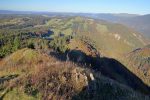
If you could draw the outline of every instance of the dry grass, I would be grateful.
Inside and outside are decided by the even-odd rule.
[[[131,89],[125,86],[119,84],[101,75],[90,70],[77,65],[71,62],[62,62],[51,56],[46,55],[30,49],[23,49],[17,52],[19,52],[20,53],[22,50],[22,53],[29,51],[31,51],[22,56],[17,56],[17,57],[26,58],[28,54],[29,53],[29,57],[30,55],[31,57],[30,52],[34,52],[32,56],[36,55],[37,61],[36,60],[18,64],[18,62],[16,62],[15,66],[12,66],[9,59],[11,58],[12,59],[14,55],[16,60],[16,55],[18,53],[16,52],[0,62],[8,66],[6,67],[0,66],[1,70],[0,71],[0,75],[4,75],[3,72],[6,75],[12,75],[12,71],[15,74],[19,74],[19,76],[10,80],[4,82],[0,87],[1,88],[3,88],[0,92],[7,91],[4,97],[11,98],[9,97],[14,97],[15,94],[18,93],[20,97],[20,99],[28,98],[28,100],[32,97],[31,100],[37,99],[50,100],[64,100],[79,99],[83,100],[84,99],[88,99],[92,98],[97,100],[99,98],[103,98],[101,99],[108,98],[112,98],[112,100],[116,100],[118,98],[125,98],[129,100],[135,99],[139,98],[139,100],[143,99],[148,100],[146,96],[140,94],[135,92]],[[12,69],[9,67],[13,67]],[[20,60],[17,60],[18,61],[20,62]],[[94,80],[93,78],[94,75]],[[121,95],[120,93],[121,90]],[[17,88],[17,92],[16,91]]]
[[[71,97],[74,93],[78,91],[78,92],[82,90],[82,88],[86,86],[88,80],[85,72],[85,69],[81,68],[74,64],[70,62],[61,62],[56,59],[53,57],[49,57],[49,56],[45,54],[41,54],[36,51],[29,49],[23,49],[14,53],[3,60],[1,61],[2,65],[1,67],[0,65],[1,70],[0,71],[0,76],[3,76],[15,74],[19,74],[19,77],[14,79],[13,80],[9,82],[5,82],[5,86],[7,87],[7,86],[11,88],[19,87],[23,87],[23,91],[24,90],[27,88],[27,94],[28,92],[30,96],[31,95],[33,91],[32,88],[36,88],[37,91],[41,93],[43,98],[66,98]],[[29,85],[31,86],[27,87],[25,86]]]

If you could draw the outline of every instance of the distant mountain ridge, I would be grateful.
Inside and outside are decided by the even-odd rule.
[[[32,11],[16,11],[4,10],[0,10],[0,14],[36,14],[40,15],[39,14],[51,16],[77,16],[88,17],[98,19],[102,19],[104,20],[113,22],[122,24],[132,28],[143,34],[145,37],[150,38],[150,14],[144,15],[133,14],[123,13],[114,14],[112,13],[78,13],[56,12],[46,12],[38,11],[40,12]]]
[[[95,20],[91,18],[83,17],[64,17],[66,18],[61,17],[59,18],[52,19],[47,22],[47,26],[51,27],[51,28],[54,33],[58,33],[60,32],[66,34],[74,33],[77,35],[78,35],[82,36],[86,38],[87,37],[96,42],[97,46],[103,51],[106,53],[104,54],[109,54],[109,56],[114,56],[114,54],[118,54],[119,55],[137,48],[138,47],[142,47],[147,43],[143,40],[145,39],[137,32],[125,26],[120,24],[116,24],[101,20]]]
[[[128,14],[97,14],[93,15],[89,15],[89,17],[95,18],[97,19],[101,19],[112,22],[117,23],[119,23],[127,26],[134,29],[135,30],[139,32],[144,36],[148,38],[150,38],[150,27],[149,29],[150,25],[150,14],[144,15]]]

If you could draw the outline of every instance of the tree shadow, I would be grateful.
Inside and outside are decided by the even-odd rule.
[[[66,61],[66,53],[60,53],[53,51],[52,51],[48,54],[54,57],[60,61]]]
[[[126,85],[137,91],[139,91],[146,94],[150,94],[150,87],[149,87],[144,83],[143,82],[140,78],[138,78],[135,74],[128,70],[125,66],[115,59],[109,58],[107,58],[103,57],[105,58],[100,58],[101,61],[100,68],[96,68],[98,67],[95,68],[99,70],[97,71],[99,71],[104,75],[114,80],[118,81],[118,82]]]
[[[125,67],[125,66],[115,59],[111,58],[104,57],[100,57],[98,54],[96,57],[89,56],[87,55],[83,52],[79,50],[72,50],[62,54],[60,54],[56,52],[51,52],[50,55],[54,56],[56,58],[61,61],[71,61],[79,65],[82,65],[88,68],[92,69],[97,72],[99,72],[103,75],[118,82],[127,86],[135,90],[145,94],[150,94],[150,87],[143,83],[141,79],[139,78]]]

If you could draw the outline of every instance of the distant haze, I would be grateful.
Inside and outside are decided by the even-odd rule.
[[[149,14],[150,12],[150,8],[149,3],[150,5],[150,0],[0,0],[0,10],[7,10],[32,11],[40,11],[57,12],[68,12],[93,13],[124,13],[141,14]]]

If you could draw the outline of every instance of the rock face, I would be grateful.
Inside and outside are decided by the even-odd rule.
[[[84,40],[78,39],[72,39],[68,45],[69,45],[69,47],[70,51],[68,52],[66,58],[67,56],[67,60],[68,60],[80,63],[87,63],[87,61],[88,61],[90,57],[95,57],[95,58],[100,56],[100,55],[97,49],[94,47],[89,43]]]
[[[90,73],[90,77],[93,82],[95,79],[92,73]]]
[[[71,39],[70,43],[69,44],[69,49],[72,50],[78,50],[84,52],[86,55],[91,56],[97,56],[98,54],[98,53],[97,49],[93,46],[94,44],[88,42],[94,42],[91,40],[87,41],[87,40],[81,37],[77,39]]]

